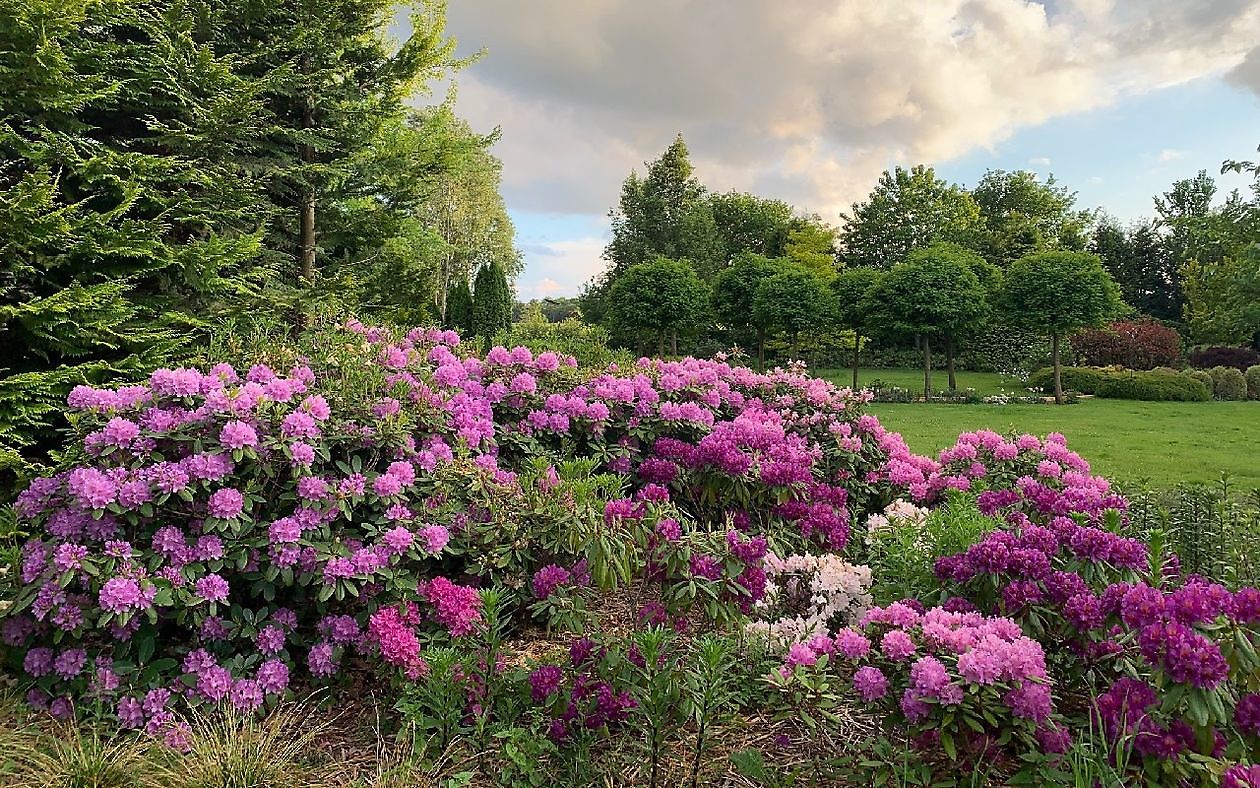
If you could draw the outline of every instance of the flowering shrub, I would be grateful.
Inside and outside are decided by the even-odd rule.
[[[1016,755],[1046,746],[1064,747],[1063,734],[1053,723],[1052,684],[1041,645],[1025,636],[1015,621],[940,608],[921,611],[901,602],[866,612],[856,628],[839,629],[834,635],[821,634],[789,648],[782,667],[767,678],[771,686],[781,692],[814,672],[832,672],[847,680],[862,703],[882,707],[894,721],[904,721],[919,746],[940,746],[952,762],[961,758],[970,763],[1006,747]]]
[[[895,527],[923,528],[926,524],[929,512],[928,508],[915,505],[902,499],[898,498],[885,507],[882,512],[869,515],[866,521],[866,527],[869,539],[876,540],[881,533]]]
[[[753,605],[752,621],[747,624],[748,631],[765,636],[773,642],[784,644],[806,641],[829,630],[838,623],[850,623],[862,615],[871,604],[870,590],[872,579],[869,567],[852,565],[835,555],[794,555],[783,558],[770,554],[765,556],[763,566],[767,579],[765,596]]]
[[[352,651],[420,676],[424,663],[411,641],[463,635],[476,625],[475,589],[452,581],[458,574],[524,591],[547,566],[557,567],[542,573],[539,591],[581,586],[574,576],[605,586],[641,575],[661,582],[673,616],[699,605],[711,618],[751,606],[765,591],[766,531],[834,549],[845,545],[851,516],[885,497],[899,467],[919,467],[902,440],[860,412],[863,398],[793,370],[760,374],[716,362],[642,360],[632,368],[583,377],[571,357],[496,347],[480,358],[466,354],[454,332],[414,330],[403,337],[353,322],[317,334],[305,355],[281,348],[243,373],[231,366],[156,371],[146,384],[108,390],[80,387],[68,399],[79,431],[74,464],[54,477],[34,480],[15,506],[31,539],[22,549],[19,592],[2,625],[7,652],[37,684],[30,700],[65,715],[78,697],[100,698],[128,725],[164,726],[166,705],[150,692],[251,710],[286,692],[292,679],[331,680]],[[556,471],[547,458],[588,460],[585,470]],[[628,482],[633,498],[616,494]]]

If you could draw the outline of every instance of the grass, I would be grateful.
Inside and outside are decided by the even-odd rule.
[[[1260,402],[1165,403],[1087,398],[1076,405],[985,405],[872,403],[869,408],[885,426],[902,434],[913,451],[932,454],[954,443],[958,433],[984,428],[1002,432],[1014,430],[1042,435],[1057,431],[1067,436],[1069,445],[1088,460],[1095,471],[1118,481],[1170,486],[1179,482],[1212,482],[1227,474],[1237,489],[1260,488],[1260,464],[1253,459],[1260,433]],[[958,371],[959,388],[974,388],[981,396],[1002,393],[1027,394],[1020,379],[995,373]],[[859,385],[878,380],[917,392],[922,392],[922,370],[859,368]],[[843,386],[851,383],[851,370],[822,368],[814,373]],[[933,388],[940,391],[948,385],[944,370],[933,370]]]
[[[1236,488],[1260,488],[1260,465],[1255,459],[1260,433],[1260,402],[1177,403],[1090,399],[1074,405],[973,405],[872,403],[869,408],[887,428],[901,433],[914,452],[934,454],[940,449],[953,444],[959,432],[987,428],[1002,432],[1015,430],[1043,435],[1057,430],[1067,437],[1069,446],[1086,458],[1096,472],[1123,482],[1148,482],[1166,487],[1179,482],[1211,482],[1228,473]]]
[[[996,373],[976,372],[959,370],[956,375],[960,389],[973,388],[982,396],[1005,393],[1010,394],[1027,394],[1021,379]],[[906,389],[918,395],[922,394],[923,378],[922,369],[907,369],[859,368],[859,385],[865,386],[876,380]],[[844,387],[852,383],[852,369],[820,369],[813,372],[817,375]],[[934,392],[948,388],[948,377],[944,369],[934,369],[932,379]]]

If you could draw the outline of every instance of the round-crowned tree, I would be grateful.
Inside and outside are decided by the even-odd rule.
[[[664,356],[666,337],[672,338],[672,350],[677,353],[677,334],[702,325],[708,316],[709,290],[689,262],[659,257],[651,261],[632,266],[615,280],[610,290],[611,303],[608,316],[616,329],[622,332],[639,336],[649,335],[656,337],[658,354]]]
[[[829,284],[837,323],[854,332],[854,344],[852,360],[852,387],[855,391],[859,386],[858,378],[861,339],[868,334],[869,309],[866,299],[867,294],[878,282],[882,272],[870,267],[856,267],[843,270]]]
[[[759,369],[764,369],[764,346],[767,326],[758,320],[753,309],[754,299],[758,288],[762,282],[782,270],[785,261],[772,259],[750,252],[742,252],[734,257],[732,264],[718,275],[713,284],[712,307],[715,317],[724,324],[737,331],[755,331]]]
[[[1061,375],[1060,346],[1063,337],[1080,328],[1101,326],[1114,317],[1123,307],[1118,287],[1097,256],[1089,253],[1056,251],[1027,255],[1014,262],[1006,273],[1002,294],[1003,303],[1012,323],[1037,330],[1051,338],[1056,403],[1063,403]]]
[[[909,254],[905,261],[884,274],[868,292],[861,308],[867,310],[869,323],[883,333],[895,335],[913,334],[920,338],[923,354],[924,398],[927,402],[931,397],[932,343],[935,339],[951,342],[952,338],[981,324],[989,312],[986,289],[971,266],[970,254],[951,244],[934,244]]]
[[[792,355],[797,354],[799,333],[817,324],[824,317],[826,302],[824,287],[815,275],[803,269],[796,268],[783,271],[765,279],[758,286],[753,299],[753,319],[760,325],[786,333],[790,338]]]

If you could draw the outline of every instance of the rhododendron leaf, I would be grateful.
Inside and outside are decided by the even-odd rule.
[[[1196,690],[1191,690],[1189,695],[1188,704],[1188,708],[1190,719],[1198,726],[1207,726],[1209,719],[1209,713],[1202,694]]]
[[[147,663],[152,657],[155,651],[156,645],[156,635],[151,631],[137,641],[137,661],[141,664]]]
[[[1223,724],[1229,721],[1230,715],[1226,712],[1221,695],[1221,690],[1217,689],[1204,691],[1209,709],[1213,713],[1214,721],[1219,724]]]
[[[943,749],[951,761],[957,760],[957,752],[953,738],[950,733],[943,731],[940,735],[940,742]]]

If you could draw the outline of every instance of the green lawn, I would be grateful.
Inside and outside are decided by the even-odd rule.
[[[960,389],[974,388],[981,396],[1003,393],[1027,395],[1021,379],[993,373],[958,371],[956,375]],[[923,387],[923,371],[914,369],[893,369],[859,368],[859,385],[865,386],[876,380],[907,389],[921,395]],[[852,381],[852,369],[822,369],[813,371],[816,375],[844,386],[850,385]],[[934,391],[944,390],[949,386],[946,371],[934,369],[932,382]]]
[[[1260,402],[1171,403],[1092,399],[1073,405],[1001,405],[898,404],[872,403],[869,408],[885,426],[902,434],[911,448],[920,453],[932,453],[953,444],[958,433],[985,427],[1000,432],[1012,430],[1041,434],[1056,431],[1065,434],[1071,447],[1086,457],[1095,471],[1121,481],[1148,481],[1161,486],[1181,481],[1213,481],[1226,471],[1238,488],[1260,488]]]

